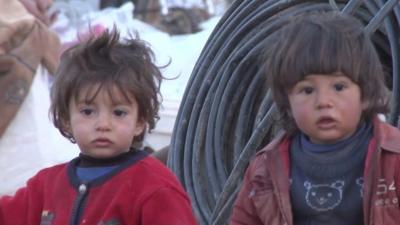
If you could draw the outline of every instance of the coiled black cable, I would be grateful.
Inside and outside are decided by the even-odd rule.
[[[269,91],[265,85],[265,73],[258,60],[268,38],[294,16],[306,12],[338,9],[345,13],[352,14],[364,23],[374,42],[388,74],[387,85],[392,91],[391,109],[387,120],[394,125],[399,125],[400,100],[399,81],[399,29],[400,14],[398,0],[352,0],[348,1],[318,0],[271,0],[267,1],[257,0],[236,0],[228,9],[212,32],[197,61],[186,88],[177,117],[171,142],[168,165],[177,175],[191,197],[193,207],[201,225],[212,224],[219,225],[227,223],[233,203],[247,165],[252,156],[278,132],[271,118],[276,112]]]

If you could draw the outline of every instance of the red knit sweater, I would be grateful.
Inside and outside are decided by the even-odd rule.
[[[139,152],[136,156],[126,162],[124,166],[119,170],[106,175],[87,184],[81,184],[75,173],[77,159],[73,159],[70,163],[58,165],[41,171],[27,182],[27,186],[17,191],[14,196],[8,196],[0,198],[0,225],[33,225],[46,224],[59,225],[63,224],[112,225],[122,224],[127,225],[193,225],[197,224],[192,212],[190,201],[177,179],[171,171],[156,159]]]

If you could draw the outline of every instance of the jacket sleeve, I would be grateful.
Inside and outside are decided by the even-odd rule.
[[[163,187],[154,192],[145,202],[142,209],[142,219],[141,224],[144,225],[197,225],[191,206],[190,201],[186,195],[175,189],[167,187]]]
[[[233,210],[232,211],[230,225],[263,225],[262,221],[260,220],[253,203],[251,197],[253,193],[252,192],[250,177],[252,173],[251,164],[246,171],[242,186],[239,192],[236,200],[233,206]]]
[[[39,192],[37,192],[37,179],[33,178],[28,181],[27,187],[19,189],[14,196],[4,196],[0,197],[0,225],[23,225],[40,224],[41,208],[41,201],[38,201]]]

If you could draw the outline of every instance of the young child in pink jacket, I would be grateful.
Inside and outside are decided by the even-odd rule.
[[[336,12],[321,12],[299,16],[276,32],[267,45],[265,55],[265,71],[278,111],[279,121],[284,129],[274,140],[258,153],[247,169],[240,192],[234,204],[231,220],[232,225],[304,225],[317,224],[332,225],[379,224],[392,225],[399,224],[400,212],[399,203],[400,189],[400,133],[398,129],[380,120],[376,114],[387,112],[388,94],[384,81],[384,75],[378,54],[370,38],[365,32],[360,21],[353,17]]]

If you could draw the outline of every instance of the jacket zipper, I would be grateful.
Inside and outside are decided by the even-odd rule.
[[[70,225],[78,225],[83,212],[83,206],[85,202],[87,195],[89,191],[89,188],[87,184],[82,183],[82,184],[79,185],[78,190],[78,195],[74,203],[74,204],[71,217]]]

